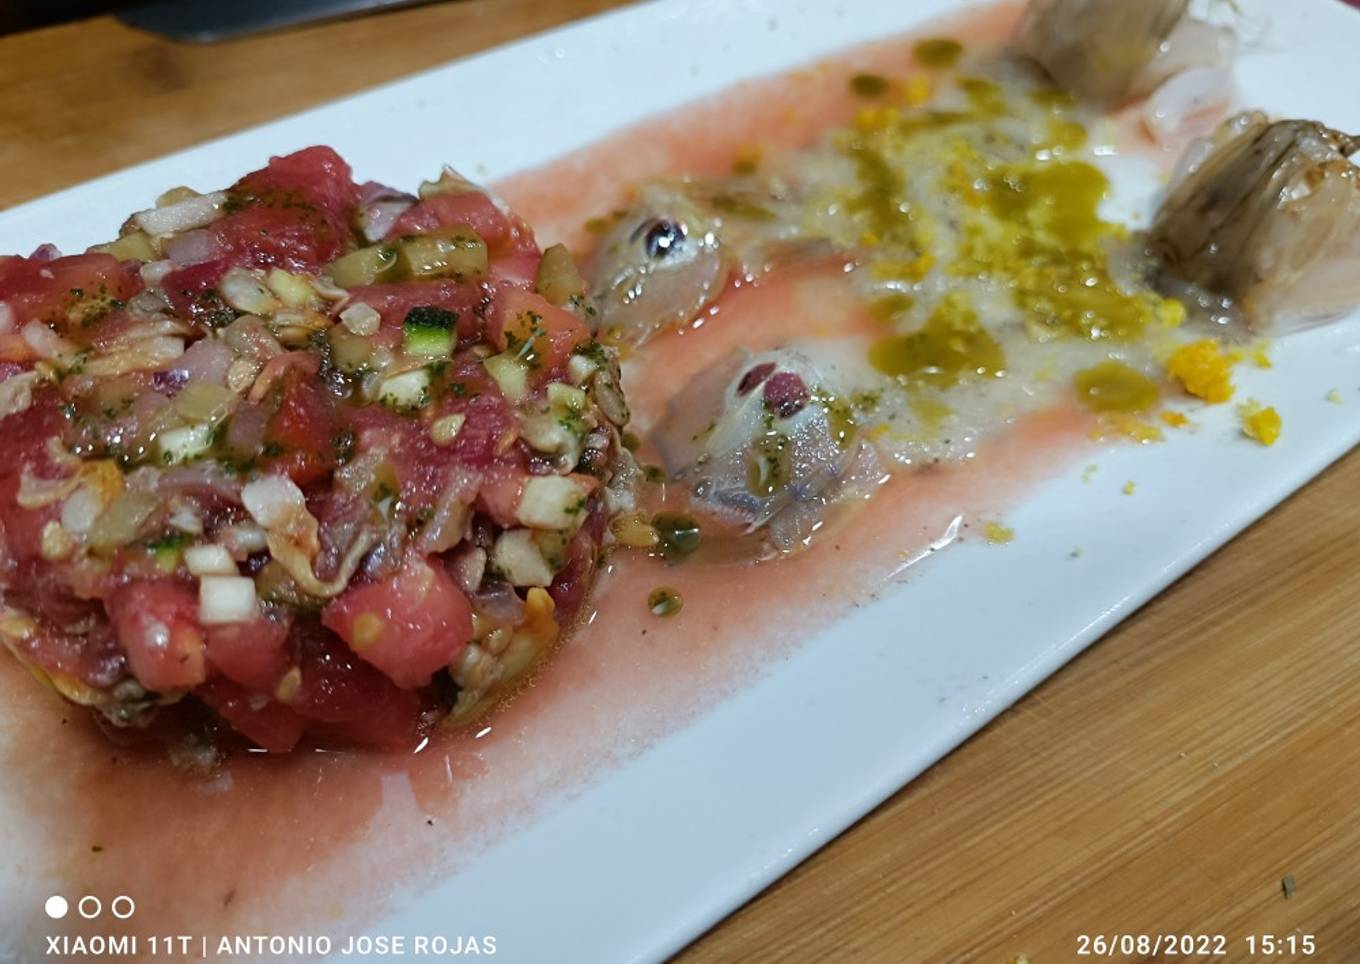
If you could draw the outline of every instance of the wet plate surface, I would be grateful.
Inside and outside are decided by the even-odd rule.
[[[184,933],[216,941],[222,934],[331,935],[339,948],[349,932],[470,940],[493,936],[500,959],[652,960],[674,951],[943,755],[1129,613],[1359,441],[1360,323],[1354,319],[1276,341],[1271,370],[1240,369],[1239,394],[1268,400],[1284,417],[1285,435],[1268,451],[1242,438],[1232,405],[1195,413],[1198,428],[1154,446],[1099,446],[1061,417],[1027,422],[964,470],[901,486],[878,510],[901,516],[892,528],[865,517],[837,533],[841,551],[709,589],[662,631],[641,603],[656,574],[635,567],[602,587],[596,619],[529,693],[481,733],[439,743],[410,759],[253,761],[195,783],[109,750],[6,661],[0,669],[0,818],[17,831],[0,862],[0,954],[41,956],[40,935],[86,926],[47,920],[40,908],[48,893],[134,896],[135,919],[90,923],[100,933]],[[499,181],[553,241],[553,206],[510,178],[644,119],[751,78],[803,66],[855,45],[895,36],[959,7],[942,1],[809,3],[668,1],[630,8],[0,213],[0,250],[28,251],[44,240],[73,251],[112,235],[122,217],[174,184],[226,184],[272,155],[315,143],[333,144],[364,178],[412,184],[448,160],[480,180]],[[1265,0],[1241,4],[1255,35],[1236,67],[1240,103],[1360,129],[1353,72],[1360,17],[1335,0],[1310,0],[1271,22]],[[1160,188],[1156,164],[1128,163],[1112,169],[1117,210],[1136,218]],[[903,563],[958,521],[965,538],[909,570]],[[1000,517],[1017,537],[1002,547],[971,534]],[[675,150],[676,138],[639,141],[636,152]],[[1332,83],[1315,85],[1315,64],[1330,63]]]

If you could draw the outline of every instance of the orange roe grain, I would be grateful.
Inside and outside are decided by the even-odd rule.
[[[1210,403],[1222,403],[1232,399],[1235,389],[1231,381],[1232,360],[1223,352],[1219,343],[1211,338],[1184,344],[1174,352],[1168,363],[1168,374],[1182,385],[1185,391]]]

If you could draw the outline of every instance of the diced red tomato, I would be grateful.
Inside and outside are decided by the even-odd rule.
[[[403,501],[412,508],[434,507],[450,484],[461,484],[494,463],[504,462],[517,467],[522,464],[522,453],[513,444],[514,412],[477,363],[476,372],[463,377],[457,363],[449,377],[453,384],[461,386],[459,395],[448,390],[427,414],[430,421],[451,414],[463,414],[464,422],[453,442],[440,446],[431,439],[427,423],[377,406],[350,410],[347,415],[355,435],[357,453],[363,453],[380,447],[396,474]]]
[[[339,742],[389,749],[407,749],[412,745],[418,727],[421,704],[416,692],[401,689],[386,676],[361,659],[338,639],[314,626],[299,624],[294,634],[301,657],[301,689],[287,704],[296,712],[324,726],[325,731]]]
[[[17,562],[41,562],[41,532],[46,523],[60,515],[60,502],[29,510],[19,506],[16,497],[25,471],[36,478],[57,479],[69,477],[70,471],[53,464],[47,449],[48,438],[61,437],[66,424],[61,407],[62,401],[55,389],[35,389],[32,404],[26,411],[15,413],[0,420],[5,446],[4,458],[0,459],[0,534],[3,560]]]
[[[340,423],[333,403],[316,383],[290,373],[284,377],[278,410],[269,421],[265,436],[265,463],[273,470],[283,470],[301,487],[323,478],[335,468],[337,461],[336,439],[340,429]]]
[[[60,632],[44,620],[40,620],[37,631],[25,638],[13,642],[25,656],[48,673],[60,674],[98,688],[108,688],[123,676],[127,661],[110,627],[105,623],[99,622],[91,632],[71,634]],[[29,591],[10,601],[20,603],[28,610],[50,613],[55,617],[77,613],[63,613],[61,608],[39,609],[45,600],[35,598],[36,593]],[[85,603],[85,616],[92,615],[90,603]],[[65,608],[71,609],[71,600],[67,599]]]
[[[291,619],[271,619],[262,614],[247,622],[206,627],[206,657],[210,665],[232,681],[257,691],[271,693],[290,664],[287,642]]]
[[[271,160],[268,166],[241,179],[229,190],[233,200],[245,207],[220,219],[210,228],[231,254],[232,264],[265,268],[276,266],[299,271],[316,271],[343,253],[349,240],[349,223],[359,195],[348,165],[329,147],[313,147]]]
[[[403,688],[427,685],[433,673],[452,664],[459,656],[472,636],[471,609],[467,599],[441,566],[431,566],[425,559],[409,556],[399,571],[389,578],[349,588],[323,611],[322,623],[346,641],[352,650]]]
[[[106,608],[118,639],[126,651],[131,669],[143,686],[152,691],[161,692],[192,688],[206,679],[205,646],[204,635],[197,621],[197,597],[186,583],[170,580],[129,583],[114,591],[106,601]]]
[[[486,469],[476,502],[477,509],[488,514],[498,525],[509,526],[518,525],[516,512],[520,502],[527,473],[521,465],[497,464]]]
[[[459,342],[478,341],[483,327],[482,317],[490,300],[489,293],[478,285],[462,284],[449,280],[434,281],[382,284],[352,288],[346,304],[362,302],[377,310],[381,316],[382,331],[378,337],[386,347],[395,348],[401,344],[402,325],[408,313],[414,307],[436,307],[452,312],[456,317],[456,328]]]
[[[492,261],[489,267],[488,282],[498,290],[513,288],[532,290],[542,258],[541,252],[534,246],[521,248],[499,257]]]
[[[37,360],[37,356],[22,336],[16,333],[0,334],[0,361],[7,363],[27,364]]]
[[[459,194],[439,194],[422,200],[404,212],[388,231],[386,238],[392,240],[406,236],[428,233],[442,227],[461,225],[470,226],[486,243],[492,256],[506,251],[524,229],[504,214],[486,194],[475,191]]]
[[[561,623],[570,623],[579,612],[594,579],[599,557],[599,547],[603,531],[604,513],[596,512],[577,533],[567,549],[565,563],[548,590],[556,606],[556,614]]]
[[[536,364],[535,372],[544,376],[561,371],[569,360],[574,349],[590,340],[590,332],[584,322],[574,314],[552,304],[537,294],[516,288],[498,291],[495,308],[488,325],[487,336],[498,349],[505,350],[512,340],[517,346],[532,342],[531,352]]]
[[[226,679],[218,678],[202,685],[194,693],[220,716],[235,730],[260,747],[271,752],[289,752],[297,745],[308,725],[308,721],[287,706],[273,700],[260,700],[244,688]]]
[[[177,314],[207,328],[221,327],[235,319],[235,314],[216,289],[230,266],[226,259],[219,258],[210,261],[175,269],[166,275],[162,282],[163,291]]]
[[[21,258],[7,258],[0,262],[0,301],[8,304],[15,314],[15,324],[21,326],[29,320],[38,320],[63,327],[72,324],[88,323],[102,313],[115,309],[142,289],[142,283],[135,262],[120,262],[109,254],[95,253],[57,258],[49,261]]]
[[[447,399],[440,413],[459,412],[467,418],[453,443],[444,450],[461,464],[478,469],[484,468],[495,461],[511,461],[519,465],[519,449],[512,448],[506,453],[505,443],[514,424],[514,413],[502,395],[494,387],[472,397]]]

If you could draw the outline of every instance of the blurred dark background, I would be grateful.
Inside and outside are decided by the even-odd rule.
[[[112,12],[129,4],[112,0],[3,0],[0,4],[0,34],[9,33],[77,18]]]
[[[368,13],[426,2],[431,0],[0,0],[0,35],[100,14],[114,13],[131,25],[186,41],[213,41],[312,22]]]

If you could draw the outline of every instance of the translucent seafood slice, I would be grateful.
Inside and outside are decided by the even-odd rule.
[[[1360,148],[1360,139],[1309,120],[1270,121],[1258,113],[1225,121],[1207,154],[1203,145],[1192,146],[1193,163],[1183,165],[1184,173],[1163,203],[1150,233],[1150,246],[1170,278],[1235,307],[1255,331],[1279,333],[1326,320],[1360,305],[1360,175],[1349,157]]]
[[[1043,67],[1060,87],[1082,98],[1108,104],[1144,94],[1173,73],[1190,66],[1204,65],[1209,52],[1194,35],[1184,36],[1176,31],[1187,19],[1190,0],[1031,0],[1021,21],[1016,47]],[[1170,69],[1154,67],[1160,56],[1168,59]]]
[[[792,350],[780,349],[756,355],[743,352],[719,362],[699,375],[672,401],[667,417],[658,428],[657,439],[669,476],[689,484],[699,506],[730,522],[744,526],[749,533],[761,529],[775,547],[788,552],[817,528],[830,506],[856,490],[856,481],[874,474],[875,455],[857,438],[855,426],[826,376],[805,356]]]

